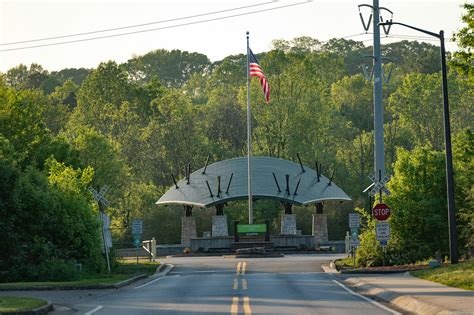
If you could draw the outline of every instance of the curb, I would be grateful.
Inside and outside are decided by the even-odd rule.
[[[345,269],[338,271],[342,274],[388,274],[403,273],[411,271],[415,271],[413,270],[407,270],[403,269],[399,270],[367,270],[349,269],[343,270]]]
[[[73,286],[67,286],[43,287],[33,288],[35,287],[27,288],[1,288],[0,291],[36,291],[59,290],[81,290],[104,289],[117,289],[130,284],[137,281],[149,277],[142,273],[141,275],[135,276],[125,280],[113,284],[95,285]]]
[[[174,266],[173,264],[161,264],[157,269],[157,270],[153,276],[152,274],[152,277],[156,277],[165,276],[170,272],[173,270]]]
[[[44,305],[34,309],[21,311],[9,312],[4,312],[0,313],[0,314],[17,315],[45,315],[49,313],[49,312],[53,310],[53,304],[49,301],[45,301],[48,303]]]
[[[389,303],[401,309],[406,312],[417,314],[429,314],[450,315],[459,314],[458,312],[454,312],[433,304],[429,303],[417,298],[401,294],[374,286],[358,279],[349,278],[342,281],[353,288],[360,294],[372,297],[387,303]]]

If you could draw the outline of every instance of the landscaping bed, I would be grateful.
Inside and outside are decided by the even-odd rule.
[[[336,269],[342,273],[395,273],[402,272],[419,270],[428,268],[428,264],[413,264],[401,265],[385,266],[363,267],[354,267],[353,263],[352,258],[348,257],[348,258],[339,259],[335,261]]]
[[[42,306],[48,305],[46,301],[39,299],[27,297],[18,297],[4,296],[0,296],[0,313],[5,313],[27,311],[36,309]]]
[[[119,262],[112,274],[105,274],[85,276],[83,279],[71,281],[47,281],[25,282],[0,283],[0,290],[36,290],[59,289],[75,289],[98,288],[110,288],[126,280],[136,278],[134,277],[141,278],[154,274],[156,270],[161,264],[157,262],[140,262],[138,265],[131,261],[126,261],[122,262]]]

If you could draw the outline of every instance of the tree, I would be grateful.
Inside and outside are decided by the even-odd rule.
[[[48,71],[44,70],[41,65],[34,63],[30,65],[29,70],[26,65],[20,64],[19,66],[12,68],[7,71],[6,78],[6,82],[11,86],[19,90],[30,89],[34,89],[41,88],[44,81],[46,81],[49,77]]]
[[[178,88],[184,85],[191,77],[195,73],[202,73],[208,70],[210,63],[209,59],[205,55],[197,53],[191,53],[186,51],[174,50],[170,51],[160,49],[148,53],[142,56],[137,56],[127,62],[124,67],[134,80],[141,83],[148,82],[155,74],[165,86],[172,88]]]
[[[397,251],[399,255],[404,256],[405,262],[413,262],[430,257],[435,257],[437,252],[444,256],[448,251],[448,231],[446,185],[444,166],[444,153],[440,151],[434,151],[425,146],[416,148],[410,151],[403,149],[397,150],[397,160],[394,167],[394,175],[388,186],[393,195],[388,197],[386,202],[391,206],[392,214],[390,219],[391,227],[391,237],[397,245]]]
[[[442,113],[443,105],[441,86],[441,73],[427,74],[412,73],[405,76],[401,84],[395,92],[390,95],[388,102],[388,110],[389,114],[394,121],[398,121],[399,126],[404,129],[409,135],[410,145],[422,145],[428,143],[434,150],[440,150],[444,148],[444,139]],[[466,80],[461,77],[457,76],[453,73],[449,73],[448,78],[448,90],[450,94],[450,107],[452,118],[452,128],[454,133],[469,125],[473,118],[472,110],[473,90]]]
[[[462,17],[462,21],[466,23],[467,25],[457,32],[453,34],[453,38],[457,43],[460,49],[459,51],[453,53],[453,57],[450,63],[457,68],[459,72],[468,76],[474,85],[474,16],[474,4],[466,3],[463,5],[467,12]]]
[[[246,135],[246,116],[244,111],[237,101],[237,93],[232,93],[227,89],[221,87],[213,90],[209,96],[209,100],[206,106],[202,109],[203,113],[204,127],[204,135],[207,137],[211,150],[210,154],[217,160],[239,156],[245,151]]]

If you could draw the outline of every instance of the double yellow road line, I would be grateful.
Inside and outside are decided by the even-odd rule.
[[[247,296],[246,296],[242,298],[243,302],[243,310],[245,315],[251,315],[252,313],[250,306],[250,298]],[[231,310],[231,314],[234,315],[238,314],[239,310],[239,297],[233,297],[232,301]]]
[[[245,275],[247,264],[246,262],[238,262],[236,270],[236,275],[238,278],[233,279],[233,290],[239,290],[239,278],[242,284],[241,286],[242,290],[247,290],[248,287],[246,279],[239,277]],[[251,315],[252,313],[250,306],[250,298],[247,296],[242,297],[243,309],[245,315]],[[235,296],[232,298],[231,313],[233,315],[239,314],[239,303],[240,299],[239,296]]]
[[[237,264],[236,275],[245,275],[247,263],[245,262],[240,262]]]

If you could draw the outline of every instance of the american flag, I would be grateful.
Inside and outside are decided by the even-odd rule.
[[[263,72],[256,58],[251,50],[249,48],[249,73],[250,77],[254,76],[259,78],[263,91],[265,98],[266,103],[269,103],[270,91],[269,85]]]

